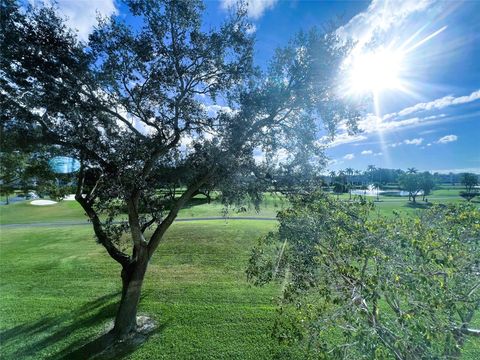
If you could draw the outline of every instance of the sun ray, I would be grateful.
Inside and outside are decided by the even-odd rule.
[[[404,54],[407,54],[425,43],[441,33],[448,28],[446,27],[448,26],[443,26],[443,27],[416,43],[412,46],[406,50],[405,49]]]

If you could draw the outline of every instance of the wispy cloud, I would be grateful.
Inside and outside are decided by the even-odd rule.
[[[422,122],[422,119],[418,117],[414,117],[406,119],[398,120],[385,121],[381,118],[379,118],[372,114],[371,114],[366,117],[358,122],[358,126],[361,131],[367,134],[377,132],[387,132],[410,126],[414,126]]]
[[[457,141],[458,140],[458,136],[454,135],[446,135],[437,140],[436,143],[443,144],[444,144]]]
[[[355,16],[345,25],[337,29],[337,34],[344,39],[353,39],[357,44],[357,49],[361,48],[378,36],[387,32],[393,27],[398,27],[413,14],[419,12],[424,11],[432,5],[433,0],[409,0],[395,1],[373,0],[366,11],[360,13]]]
[[[78,38],[83,41],[87,41],[89,35],[93,30],[94,26],[97,25],[97,15],[110,16],[119,13],[114,0],[57,0],[56,3],[59,14],[66,18],[66,22],[68,26],[77,31]],[[41,6],[43,4],[48,2],[37,0],[30,0],[30,3],[35,6],[37,5]]]
[[[431,130],[426,130],[419,132],[419,135],[426,135],[434,133],[439,131],[441,129],[429,129]],[[432,117],[428,117],[426,118],[424,119],[426,120]],[[443,115],[445,114],[440,114]]]
[[[343,159],[347,160],[351,160],[355,158],[355,155],[352,153],[348,153],[350,154],[345,154],[347,155],[343,156]]]
[[[449,95],[429,102],[419,103],[413,106],[404,109],[396,113],[392,113],[388,114],[383,117],[384,120],[400,116],[404,116],[423,111],[428,111],[442,109],[449,106],[469,103],[480,99],[480,90],[476,90],[469,95],[464,96],[456,97]],[[431,118],[429,116],[424,119]]]
[[[343,144],[347,144],[349,143],[362,141],[367,139],[367,136],[360,134],[355,135],[351,135],[346,132],[344,132],[334,136],[336,137],[332,140],[329,136],[324,136],[319,139],[319,143],[323,145],[329,144],[327,145],[330,147],[335,147]]]
[[[245,1],[247,8],[248,16],[253,19],[258,19],[263,15],[265,11],[274,7],[279,0],[247,0]],[[221,0],[221,7],[224,9],[228,9],[236,6],[239,4],[239,0]]]

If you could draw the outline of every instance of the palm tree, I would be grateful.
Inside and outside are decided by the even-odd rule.
[[[334,179],[336,176],[336,172],[333,170],[329,172],[330,180],[330,187],[333,184],[334,180]]]
[[[360,170],[356,170],[355,169],[354,174],[356,177],[356,185],[358,186],[362,185],[362,171]]]
[[[374,165],[368,165],[367,169],[367,172],[371,173],[370,174],[370,180],[372,184],[373,182],[373,174],[376,169],[376,166]]]
[[[415,174],[419,171],[414,167],[410,168],[407,168],[407,173],[410,174]]]
[[[347,177],[348,186],[349,190],[349,198],[351,201],[352,193],[352,185],[353,185],[351,177],[354,173],[354,169],[350,168],[346,168],[345,171],[346,175],[350,177],[350,178]]]

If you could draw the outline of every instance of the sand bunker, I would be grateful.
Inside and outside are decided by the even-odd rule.
[[[64,201],[75,201],[75,194],[70,194],[63,198]]]
[[[35,200],[30,202],[31,205],[41,206],[52,205],[57,203],[57,202],[50,200]]]

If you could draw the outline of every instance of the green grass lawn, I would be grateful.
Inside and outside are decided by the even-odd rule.
[[[78,203],[74,201],[63,201],[53,205],[45,206],[36,206],[30,205],[30,201],[26,201],[0,206],[0,224],[18,224],[48,222],[77,221],[87,221],[83,211]],[[394,211],[405,214],[415,214],[425,208],[426,204],[418,197],[416,206],[412,206],[407,197],[380,196],[380,201],[376,202],[376,197],[366,197],[370,201],[375,201],[376,211],[380,214],[388,216],[392,215]],[[233,208],[229,210],[228,216],[244,216],[275,217],[277,212],[287,205],[287,201],[277,196],[267,194],[262,202],[259,213],[252,206],[244,208],[241,212]],[[209,205],[203,198],[196,198],[190,204],[180,211],[178,218],[201,217],[217,217],[224,215],[224,206],[218,201],[213,201]],[[441,203],[461,202],[466,201],[459,196],[460,188],[449,188],[445,189],[434,190],[432,194],[427,197],[430,204]],[[339,197],[346,200],[349,199],[349,194],[344,194]],[[473,200],[478,203],[480,200]]]
[[[201,221],[175,224],[153,258],[146,278],[139,312],[154,317],[160,328],[143,345],[126,355],[126,359],[272,359],[273,355],[284,350],[270,337],[275,311],[275,299],[281,292],[276,284],[261,288],[253,287],[246,282],[245,271],[250,250],[258,236],[274,228],[275,221]],[[101,335],[110,325],[116,309],[120,289],[119,268],[95,242],[89,226],[72,227],[3,229],[1,235],[0,323],[1,359],[50,359],[71,358],[69,354]],[[465,346],[464,359],[477,359],[480,352],[480,341],[470,340]],[[289,352],[288,359],[303,358],[298,349]]]
[[[384,196],[380,195],[378,202],[376,197],[371,196],[366,198],[370,201],[373,201],[375,205],[375,213],[386,216],[392,216],[395,212],[404,215],[416,215],[420,214],[422,210],[433,204],[445,204],[450,203],[465,202],[465,200],[458,195],[462,189],[458,187],[448,187],[432,191],[432,194],[427,196],[428,204],[422,200],[422,196],[418,196],[416,204],[414,204],[408,201],[408,197],[392,196]],[[349,195],[347,194],[340,195],[340,199],[349,200]],[[475,199],[474,202],[480,205],[480,200]]]
[[[246,282],[245,271],[250,250],[258,236],[272,229],[276,224],[271,221],[212,221],[175,224],[153,258],[145,282],[139,313],[152,315],[160,326],[158,331],[142,346],[126,358],[135,359],[270,359],[277,344],[269,337],[275,308],[272,299],[279,295],[279,288],[273,285],[261,288],[253,287]],[[88,225],[72,228],[3,229],[1,235],[0,334],[2,359],[27,359],[60,358],[102,333],[111,323],[119,296],[120,285],[119,268],[93,240],[92,231]]]
[[[257,238],[276,226],[275,221],[215,220],[174,224],[151,261],[145,282],[139,312],[153,317],[159,325],[158,330],[140,348],[127,350],[126,359],[270,359],[284,350],[270,336],[275,314],[275,298],[281,293],[277,284],[261,288],[254,287],[246,282],[245,271],[251,249]],[[119,266],[108,257],[102,247],[95,243],[91,226],[0,228],[0,359],[69,359],[74,351],[95,339],[109,327],[116,310],[120,288]],[[0,207],[1,224],[67,221],[84,219],[83,213],[76,202],[62,202],[52,206],[36,207],[24,202]],[[406,198],[381,197],[381,201],[376,203],[379,214],[392,214],[394,210],[404,214],[414,214],[422,209],[409,206]],[[196,206],[190,206],[182,210],[180,217],[220,216],[223,211],[220,203],[200,204]],[[259,216],[273,216],[286,203],[268,195]],[[432,202],[464,201],[453,191],[439,190],[428,198]],[[476,339],[466,342],[463,359],[478,359],[480,355],[480,341]],[[286,358],[305,358],[295,347]],[[480,317],[476,316],[474,325],[480,327]],[[242,215],[256,214],[252,208]]]
[[[63,201],[56,204],[45,206],[39,206],[31,205],[29,201],[23,201],[6,205],[0,205],[0,224],[20,224],[50,222],[75,221],[86,221],[87,219],[79,204],[75,201]],[[205,199],[197,198],[191,201],[186,207],[179,212],[178,218],[203,217],[214,217],[223,216],[224,212],[224,206],[218,201],[212,201],[209,205]],[[262,202],[260,212],[256,211],[253,206],[246,206],[241,212],[239,209],[231,208],[228,213],[229,216],[244,216],[275,217],[277,212],[286,205],[286,201],[277,196],[267,195]]]
[[[50,222],[59,221],[70,221],[86,219],[84,212],[76,201],[63,201],[57,204],[45,206],[35,206],[30,204],[30,201],[23,201],[5,205],[0,205],[0,224],[25,223]]]

